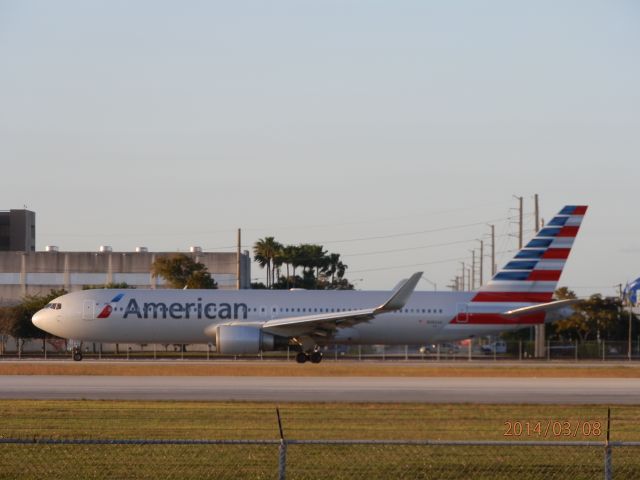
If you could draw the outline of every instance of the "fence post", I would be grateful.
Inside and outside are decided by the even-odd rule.
[[[276,407],[276,411],[278,423],[280,438],[279,452],[278,473],[278,480],[286,480],[286,461],[287,445],[284,437],[281,419],[280,413],[278,407]]]
[[[546,355],[547,361],[550,361],[551,357],[550,358],[551,353],[550,344],[550,340],[547,340],[547,348]]]
[[[469,339],[468,350],[468,361],[472,361],[472,348],[473,338],[471,338]]]
[[[281,440],[279,447],[279,453],[278,476],[278,480],[286,480],[286,456],[287,446],[285,441]]]
[[[610,408],[608,408],[607,421],[607,428],[605,445],[604,472],[604,476],[605,480],[612,480],[613,476],[612,459],[612,448],[610,444]]]
[[[576,340],[575,343],[575,360],[577,363],[578,359],[578,340]]]
[[[606,350],[605,347],[605,342],[603,339],[602,346],[602,361],[605,361]]]

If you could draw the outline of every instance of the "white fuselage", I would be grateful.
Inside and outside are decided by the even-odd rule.
[[[56,299],[60,307],[41,310],[34,317],[34,323],[39,327],[60,337],[85,341],[135,343],[207,343],[213,339],[205,334],[205,329],[215,324],[238,323],[259,325],[269,320],[359,309],[379,305],[389,298],[390,291],[279,291],[257,290],[224,291],[216,290],[105,290],[75,292]],[[519,322],[476,325],[450,322],[461,312],[465,312],[474,292],[414,292],[402,310],[378,315],[370,321],[337,330],[335,336],[326,338],[325,343],[360,344],[422,344],[456,340],[520,328],[524,325]],[[509,305],[502,303],[494,312],[504,311]],[[514,303],[514,308],[524,304]]]

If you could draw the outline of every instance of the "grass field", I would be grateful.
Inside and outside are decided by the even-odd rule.
[[[286,437],[292,439],[338,439],[467,440],[603,440],[607,406],[575,405],[567,406],[555,405],[374,404],[284,403],[279,405]],[[267,403],[221,402],[81,401],[2,400],[1,405],[0,437],[99,438],[204,439],[277,439],[278,435],[275,405]],[[527,435],[505,437],[506,423],[547,421],[602,422],[601,436],[580,434],[575,437]],[[640,440],[640,402],[638,406],[617,406],[612,409],[612,440]]]
[[[355,361],[333,362],[326,362],[316,365],[305,364],[300,365],[293,362],[275,361],[234,362],[230,361],[212,363],[168,362],[83,362],[61,361],[50,362],[34,361],[2,361],[0,365],[0,375],[115,375],[170,376],[351,376],[436,377],[524,377],[591,378],[597,377],[640,378],[640,365],[611,365],[594,363],[561,365],[546,363],[521,365],[512,363],[506,364],[454,362],[436,365],[417,362],[359,362]]]
[[[536,447],[369,445],[326,445],[290,445],[287,454],[287,479],[351,478],[527,479],[570,478],[574,480],[602,478],[604,447]],[[0,438],[117,439],[236,439],[275,440],[279,437],[274,404],[264,403],[218,402],[38,401],[1,401]],[[573,437],[526,435],[506,437],[506,422],[561,422],[606,424],[606,406],[365,404],[310,404],[284,403],[279,405],[286,439],[292,440],[378,439],[383,440],[476,440],[575,440],[604,441],[605,429],[596,434]],[[216,478],[277,478],[278,445],[82,445],[4,444],[0,443],[0,479],[77,478],[174,478],[179,479]],[[638,421],[640,406],[622,406],[612,409],[612,440],[639,440]],[[637,478],[640,473],[638,450],[621,447],[613,455],[618,478]]]

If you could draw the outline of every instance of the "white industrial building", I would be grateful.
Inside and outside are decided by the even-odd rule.
[[[134,251],[116,252],[104,245],[93,252],[65,252],[51,246],[44,251],[0,251],[0,304],[11,304],[20,301],[25,295],[46,294],[53,289],[64,289],[70,292],[80,290],[84,287],[124,282],[137,288],[165,288],[164,279],[151,276],[151,267],[157,257],[174,254],[177,252],[149,252],[145,247],[138,247]],[[239,255],[235,252],[227,253],[203,252],[199,247],[191,247],[189,253],[195,261],[204,263],[221,289],[238,289],[238,273],[240,271],[239,288],[250,288],[251,257],[247,250]]]

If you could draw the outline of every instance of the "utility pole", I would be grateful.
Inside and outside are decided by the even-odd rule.
[[[518,217],[518,250],[522,249],[523,245],[523,198],[521,195],[520,197],[513,195],[518,200],[519,204],[518,211],[519,212]]]
[[[237,233],[237,248],[236,283],[236,287],[238,290],[241,289],[242,284],[241,281],[241,230],[242,229],[238,228]]]
[[[622,307],[622,311],[624,311],[625,302],[628,308],[628,352],[627,356],[629,361],[633,360],[632,359],[632,318],[633,320],[632,306],[630,293],[628,284],[626,290],[626,295],[622,289],[622,284],[619,284],[619,289]]]
[[[472,262],[470,280],[471,290],[475,290],[475,270],[476,266],[475,255],[475,250],[471,250],[472,256]]]
[[[535,219],[534,232],[538,232],[541,227],[539,217],[539,198],[538,194],[534,194],[534,215]]]
[[[490,225],[491,229],[491,266],[492,278],[496,273],[495,250],[495,225]]]
[[[462,272],[461,281],[462,279],[461,286],[461,290],[464,291],[465,289],[465,281],[466,273],[465,262],[461,262],[462,264]]]
[[[534,326],[535,343],[534,344],[534,353],[536,358],[543,358],[546,356],[545,347],[546,332],[545,323]],[[534,194],[534,232],[538,232],[540,228],[539,211],[539,198],[538,194]]]
[[[479,239],[480,245],[480,254],[479,275],[479,286],[481,287],[483,284],[483,269],[484,249],[484,244],[483,240]]]

